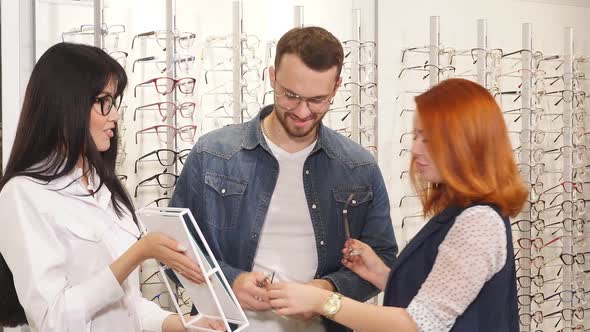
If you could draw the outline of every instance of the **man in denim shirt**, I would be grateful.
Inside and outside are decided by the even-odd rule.
[[[266,289],[260,286],[270,281],[267,277],[272,274],[275,281],[297,281],[334,291],[357,300],[366,301],[377,294],[377,289],[341,265],[342,249],[348,233],[371,246],[389,266],[394,261],[397,251],[390,216],[389,200],[382,175],[372,155],[358,144],[322,125],[322,121],[342,81],[340,77],[344,56],[341,44],[330,32],[318,27],[293,28],[278,41],[274,68],[270,67],[269,76],[274,92],[274,105],[267,106],[251,121],[217,130],[202,136],[189,154],[169,206],[190,208],[239,301],[249,318],[252,331],[278,332],[289,331],[348,331],[342,325],[309,314],[284,320],[272,312]],[[344,214],[346,212],[349,227],[345,227]]]

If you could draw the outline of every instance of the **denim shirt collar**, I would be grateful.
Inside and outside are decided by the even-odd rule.
[[[242,144],[242,147],[247,150],[251,150],[255,148],[259,145],[269,152],[270,150],[261,130],[261,121],[273,111],[274,105],[271,104],[263,107],[256,117],[249,121],[246,129]],[[324,130],[324,126],[321,121],[318,128],[319,134],[316,144],[310,154],[311,155],[319,151],[320,149],[326,152],[329,157],[334,159],[336,155],[333,151],[331,141],[330,133],[328,130]]]

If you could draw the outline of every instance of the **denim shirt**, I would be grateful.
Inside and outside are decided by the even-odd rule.
[[[202,136],[193,148],[186,161],[169,206],[190,209],[228,281],[231,285],[241,272],[251,271],[262,229],[277,180],[279,167],[261,132],[260,121],[272,111],[273,105],[266,107],[251,121],[218,129]],[[398,250],[391,222],[389,200],[382,175],[375,160],[364,148],[338,133],[320,124],[319,136],[315,146],[305,162],[302,174],[308,209],[300,213],[310,213],[317,246],[318,266],[315,277],[330,280],[340,294],[359,301],[366,301],[378,293],[377,289],[341,264],[345,235],[342,212],[350,194],[354,195],[348,209],[348,215],[351,236],[370,245],[389,267],[393,264]],[[329,331],[343,331],[347,330],[332,322],[327,322]]]

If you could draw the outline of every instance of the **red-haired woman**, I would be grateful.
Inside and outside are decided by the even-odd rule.
[[[385,292],[383,308],[342,297],[338,294],[299,284],[277,283],[268,287],[271,304],[280,315],[288,315],[315,312],[357,331],[479,331],[518,331],[518,316],[515,266],[509,217],[518,214],[528,195],[516,166],[502,113],[494,99],[486,89],[475,83],[462,79],[448,79],[415,98],[416,106],[411,166],[412,183],[421,198],[425,215],[433,216],[405,248],[391,267],[385,265],[369,247],[360,241],[350,240],[345,243],[343,264],[347,267]],[[359,256],[347,255],[352,250],[361,251]]]

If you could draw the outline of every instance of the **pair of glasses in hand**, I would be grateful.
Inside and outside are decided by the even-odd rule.
[[[342,212],[343,214],[343,218],[346,241],[352,238],[351,236],[349,220],[348,219],[348,207],[351,202],[352,202],[354,195],[352,192],[347,199],[344,208]],[[348,256],[358,256],[362,253],[359,249],[349,248]]]

